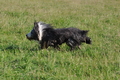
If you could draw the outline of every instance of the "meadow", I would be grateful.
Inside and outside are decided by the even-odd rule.
[[[120,78],[120,0],[0,0],[0,80],[119,80]],[[74,27],[78,28],[82,30],[89,30],[88,36],[92,38],[92,44],[90,45],[83,43],[81,46],[82,49],[76,49],[73,51],[69,51],[69,47],[65,44],[61,45],[61,50],[59,51],[51,47],[42,50],[38,48],[39,44],[35,41],[31,41],[27,40],[25,35],[31,31],[34,25],[34,21],[41,21],[52,24],[56,28]]]

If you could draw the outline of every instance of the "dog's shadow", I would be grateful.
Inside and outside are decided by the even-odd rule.
[[[24,52],[29,51],[27,52],[34,51],[32,52],[42,50],[44,49],[40,49],[40,46],[35,46],[37,45],[30,47],[21,47],[20,45],[12,44],[8,46],[1,49],[3,51],[13,52],[16,53],[18,51],[22,52],[20,51]],[[66,53],[70,53],[74,56],[80,54],[81,52],[81,50],[79,49],[75,49],[71,51],[70,52],[70,48],[68,47],[60,47],[60,50],[53,48],[54,47],[50,47],[47,49],[45,50],[51,51],[55,51],[56,53],[56,51],[60,52],[64,53],[62,52]]]
[[[23,50],[35,51],[39,50],[38,47],[31,47],[33,48],[26,47],[22,47],[18,45],[14,44],[13,44],[11,45],[10,45],[6,47],[1,49],[2,51],[6,51],[4,50],[8,51],[21,50],[22,50],[25,51]]]
[[[2,51],[16,51],[14,50],[19,51],[37,51],[44,50],[46,49],[41,49],[40,46],[36,45],[35,45],[31,47],[25,46],[27,47],[21,47],[20,45],[12,44],[11,45],[4,47],[0,49]],[[47,49],[46,50],[52,51],[50,50],[59,51],[64,51],[62,49],[60,50],[56,49],[52,47],[50,47]]]

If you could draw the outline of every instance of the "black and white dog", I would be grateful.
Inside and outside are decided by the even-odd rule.
[[[69,46],[70,46],[71,49],[69,50],[73,50],[77,45],[80,49],[80,46],[79,45],[83,42],[88,43],[86,44],[91,44],[91,39],[88,37],[87,36],[88,31],[86,30],[80,30],[76,28],[67,28],[55,29],[49,24],[48,24],[41,22],[34,22],[34,25],[33,30],[30,30],[32,31],[25,36],[30,40],[35,40],[39,41],[39,42],[41,45],[41,49],[45,48],[49,48],[47,47],[51,46],[55,48],[60,49],[59,46],[60,45],[63,43],[65,43]]]

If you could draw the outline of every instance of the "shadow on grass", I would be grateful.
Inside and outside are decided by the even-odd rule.
[[[62,53],[69,53],[73,56],[81,56],[90,55],[91,57],[91,53],[89,49],[81,49],[77,48],[71,51],[70,52],[70,48],[66,46],[62,47],[60,47],[60,50],[58,50],[52,47],[47,48],[49,49],[44,49],[45,50],[41,52],[41,54],[44,53],[44,55],[46,51],[46,53],[51,52],[57,52],[55,51]],[[10,44],[12,45],[8,45],[6,46],[1,48],[0,51],[4,51],[16,53],[17,52],[23,52],[21,53],[25,52],[29,52],[33,51],[34,52],[43,50],[41,49],[39,49],[38,46],[35,45],[31,47],[29,46],[20,46],[22,45]]]
[[[10,45],[6,47],[1,48],[1,51],[5,51],[3,50],[9,51],[20,50],[24,50],[22,51],[26,50],[27,52],[27,50],[31,51],[35,51],[39,50],[37,46],[35,46],[31,48],[26,47],[24,46],[22,47],[18,45],[14,44],[13,44],[11,45]]]

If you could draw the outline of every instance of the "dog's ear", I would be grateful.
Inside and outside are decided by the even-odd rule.
[[[37,34],[39,33],[38,28],[38,23],[36,22],[34,22],[34,29]]]
[[[37,26],[37,22],[35,21],[34,23],[34,27],[36,27]]]

